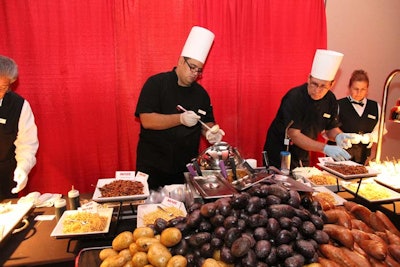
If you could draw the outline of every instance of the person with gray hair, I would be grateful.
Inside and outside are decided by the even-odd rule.
[[[28,101],[16,93],[11,91],[11,87],[18,77],[18,67],[14,60],[8,57],[0,55],[0,149],[0,200],[13,197],[27,186],[28,179],[28,175],[36,163],[36,155],[39,144],[37,133],[37,128],[32,110]]]

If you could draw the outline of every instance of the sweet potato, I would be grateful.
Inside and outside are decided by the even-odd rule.
[[[376,215],[376,212],[373,212],[370,214],[369,225],[372,228],[376,231],[384,231],[386,230],[385,225],[381,219]]]
[[[370,216],[372,212],[366,207],[362,205],[358,204],[356,205],[355,205],[351,208],[350,213],[358,219],[361,220],[368,225],[370,225]]]
[[[389,244],[391,244],[400,245],[400,237],[394,234],[388,230],[385,231],[385,232],[387,236]]]
[[[400,263],[389,254],[386,257],[384,262],[388,265],[386,266],[393,267],[400,267]]]
[[[318,261],[323,267],[339,267],[341,266],[337,263],[331,260],[321,257],[320,258],[319,256]]]
[[[323,244],[319,246],[319,251],[327,258],[335,262],[341,266],[346,267],[357,267],[358,265],[351,259],[339,248],[329,244]]]
[[[354,241],[358,243],[362,240],[366,240],[371,239],[368,233],[365,232],[361,230],[357,229],[351,229],[351,234],[353,235],[354,239]]]
[[[350,212],[353,207],[360,204],[357,203],[352,201],[345,201],[343,204],[343,205],[346,210]]]
[[[353,219],[351,220],[352,228],[360,230],[364,231],[362,232],[372,233],[374,232],[367,224],[362,221],[358,219]]]
[[[354,238],[351,232],[352,231],[348,229],[343,226],[331,224],[325,224],[323,229],[330,237],[332,239],[339,242],[342,245],[352,250],[354,245]]]
[[[387,246],[381,242],[376,240],[362,240],[359,242],[358,243],[360,246],[367,254],[376,259],[382,261],[384,260],[387,254]]]
[[[321,206],[321,208],[325,211],[332,210],[330,209],[335,209],[335,204],[329,201],[324,198],[317,195],[313,196],[313,199],[319,202]]]
[[[378,260],[372,257],[371,256],[370,261],[371,265],[374,267],[388,267],[388,265],[383,261]]]
[[[349,249],[345,247],[341,247],[341,250],[352,260],[360,267],[371,267],[371,265],[368,258],[363,255],[362,255],[355,251],[349,250]]]
[[[347,229],[351,229],[352,227],[351,217],[350,216],[347,211],[346,211],[342,209],[329,209],[331,210],[326,210],[325,213],[327,219],[327,223],[335,224],[343,226],[347,228]]]
[[[387,216],[382,212],[378,210],[374,213],[376,213],[376,217],[380,219],[380,221],[384,224],[385,228],[391,232],[392,233],[396,235],[400,238],[400,232],[397,228]]]
[[[390,244],[388,247],[388,251],[391,256],[396,260],[399,262],[400,262],[400,245]]]

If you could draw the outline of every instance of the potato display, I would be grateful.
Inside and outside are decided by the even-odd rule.
[[[136,228],[133,232],[122,233],[115,238],[111,249],[106,249],[99,254],[103,261],[101,267],[114,266],[178,267],[183,266],[200,267],[250,266],[254,267],[273,266],[359,266],[400,266],[400,233],[382,212],[372,212],[363,206],[350,202],[344,207],[337,207],[333,205],[326,205],[324,210],[318,201],[308,194],[301,196],[297,191],[289,190],[280,185],[261,183],[250,188],[245,192],[238,193],[229,198],[223,198],[203,204],[196,203],[187,208],[188,212],[187,217],[178,217],[168,221],[160,218],[147,227]]]

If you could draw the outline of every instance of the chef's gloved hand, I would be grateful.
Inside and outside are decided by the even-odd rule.
[[[221,141],[223,136],[225,135],[225,132],[221,129],[220,129],[218,125],[214,125],[213,127],[206,132],[206,138],[210,144],[212,144],[217,143]]]
[[[24,189],[27,184],[28,180],[28,178],[27,173],[20,168],[17,167],[14,172],[14,180],[17,184],[11,191],[12,194],[15,194],[19,192]]]
[[[338,146],[330,145],[325,145],[323,152],[328,156],[331,157],[336,161],[343,161],[348,160],[352,157],[351,156],[347,151],[342,148]]]
[[[345,149],[351,148],[352,146],[351,139],[352,141],[352,135],[348,133],[340,133],[336,135],[335,139],[337,146],[338,146]]]
[[[352,144],[359,144],[361,142],[362,136],[362,135],[354,133],[352,133],[350,134],[352,138],[351,141]]]
[[[370,133],[366,133],[361,136],[361,143],[364,144],[368,144],[367,148],[371,148],[373,144],[374,140],[372,134]]]
[[[197,124],[197,123],[200,118],[200,116],[195,113],[196,112],[189,110],[191,111],[186,111],[180,114],[180,122],[184,125],[188,127],[191,127]]]

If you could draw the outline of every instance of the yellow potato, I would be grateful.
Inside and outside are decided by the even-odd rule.
[[[137,239],[135,243],[136,243],[138,251],[147,252],[151,244],[156,243],[160,243],[160,241],[158,239],[149,237],[141,237]]]
[[[131,255],[133,255],[140,250],[139,249],[139,248],[137,244],[136,243],[135,241],[133,244],[132,242],[129,246],[129,248]]]
[[[110,256],[105,259],[101,264],[100,267],[121,267],[126,263],[126,259],[120,255],[113,255],[115,256]]]
[[[133,265],[132,261],[130,261],[126,262],[123,266],[124,267],[133,267]]]
[[[178,229],[174,227],[169,227],[171,228],[166,228],[166,229],[162,231],[161,235],[160,242],[167,247],[171,247],[174,246],[180,242],[182,238],[182,234],[179,229]]]
[[[138,227],[140,228],[136,228],[133,232],[133,237],[135,242],[139,237],[154,237],[154,230],[152,228],[148,227]]]
[[[187,260],[184,256],[180,255],[174,255],[169,261],[168,260],[167,267],[186,267],[187,265]]]
[[[131,261],[132,257],[132,255],[129,249],[130,248],[128,248],[121,250],[119,253],[119,255],[123,256],[127,261]]]
[[[133,255],[132,259],[132,263],[133,267],[143,267],[147,265],[148,263],[147,254],[144,252],[137,252],[137,253]]]
[[[117,251],[120,251],[129,247],[130,244],[133,243],[133,236],[132,232],[128,231],[124,231],[119,234],[113,239],[112,244],[113,249]]]
[[[168,262],[172,257],[171,253],[170,252],[167,247],[158,242],[159,243],[154,243],[150,245],[147,255],[149,262],[155,267],[166,267]]]
[[[216,249],[213,253],[213,259],[217,260],[218,261],[222,258],[220,256],[221,252],[218,248],[217,251]]]
[[[111,256],[118,255],[118,252],[111,248],[104,248],[106,249],[102,249],[99,254],[99,258],[103,261],[108,257]]]
[[[204,262],[201,267],[218,267],[219,265],[217,260],[211,258],[207,258]]]

